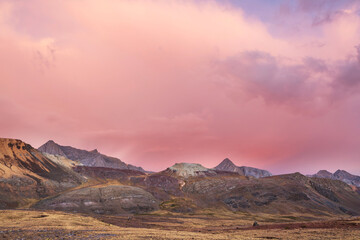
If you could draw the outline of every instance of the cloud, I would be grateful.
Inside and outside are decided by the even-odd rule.
[[[354,46],[358,45],[360,23],[354,10],[325,24],[308,29],[310,22],[296,14],[287,17],[290,29],[300,29],[297,33],[279,30],[285,25],[267,23],[236,8],[213,1],[146,0],[98,1],[37,1],[0,1],[0,8],[0,96],[0,111],[3,116],[0,127],[1,136],[20,138],[38,147],[50,138],[62,144],[88,149],[98,148],[101,152],[118,157],[129,163],[140,165],[149,170],[161,170],[176,162],[193,161],[212,167],[224,158],[229,157],[239,164],[267,168],[276,173],[293,170],[309,170],[297,165],[298,160],[306,156],[305,163],[315,161],[337,169],[336,162],[327,163],[326,158],[347,156],[341,163],[351,167],[358,158],[358,141],[356,137],[360,132],[355,109],[359,108],[358,85],[358,53],[354,55]],[[322,9],[323,5],[311,7]]]
[[[276,57],[264,52],[243,52],[216,63],[219,77],[216,81],[219,85],[223,87],[233,99],[245,99],[241,96],[248,98],[260,98],[269,104],[274,105],[286,106],[291,111],[315,114],[318,112],[322,112],[337,103],[353,95],[360,94],[358,86],[360,79],[359,48],[356,46],[357,53],[356,57],[353,55],[348,58],[334,62],[327,62],[321,59],[317,59],[310,57],[304,58],[299,64],[293,59],[284,59],[280,57]]]

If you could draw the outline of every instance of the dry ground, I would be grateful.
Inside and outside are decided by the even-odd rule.
[[[205,212],[198,215],[169,215],[161,212],[150,215],[137,215],[128,220],[128,216],[108,216],[96,215],[98,219],[86,215],[49,211],[9,210],[2,210],[0,214],[0,239],[360,239],[360,218],[334,219],[330,218],[325,221],[304,221],[312,219],[308,216],[299,217],[293,216],[263,216],[254,218],[250,215],[242,214],[216,216]],[[260,226],[255,228],[250,226],[255,218],[259,222]]]
[[[263,216],[257,216],[260,226],[255,228],[251,226],[254,216],[242,214],[215,216],[210,214],[192,215],[169,215],[161,212],[150,215],[137,215],[128,220],[128,216],[95,216],[99,219],[86,215],[49,211],[9,210],[1,210],[0,215],[0,239],[360,239],[360,218],[336,219],[328,219],[324,221],[303,221],[310,218],[305,215],[299,223],[299,217],[293,216]]]

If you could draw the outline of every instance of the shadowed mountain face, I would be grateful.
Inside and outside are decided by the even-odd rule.
[[[19,140],[0,138],[0,208],[15,207],[25,203],[27,199],[36,199],[52,195],[63,190],[74,187],[80,184],[84,179],[69,169],[57,164],[44,156],[40,152],[29,145]]]
[[[214,168],[215,170],[232,172],[236,172],[240,174],[241,175],[258,178],[271,176],[272,174],[269,172],[268,171],[250,167],[243,166],[239,167],[234,164],[230,159],[226,158],[220,164]]]
[[[141,171],[145,171],[140,167],[138,167],[124,163],[119,159],[107,156],[100,153],[97,150],[89,151],[78,149],[68,146],[62,146],[58,144],[51,140],[38,148],[39,151],[50,154],[55,155],[62,156],[79,163],[84,166],[97,167],[110,168],[123,169],[127,169]]]
[[[344,182],[350,185],[357,186],[355,187],[360,188],[360,176],[353,175],[343,170],[338,170],[333,174],[325,170],[320,170],[319,172],[313,175],[310,175],[310,177],[325,178],[339,180]]]

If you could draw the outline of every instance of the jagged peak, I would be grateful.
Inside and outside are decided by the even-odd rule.
[[[229,158],[225,158],[221,163],[230,163],[235,165]]]
[[[56,145],[54,146],[58,146],[60,145],[55,142],[56,141],[51,140],[49,140],[44,144],[41,146],[50,146],[48,145],[53,146]]]
[[[354,176],[348,172],[347,171],[338,169],[333,175],[337,177],[337,176],[342,175],[343,175]]]
[[[52,140],[50,140],[38,148],[39,151],[44,152],[55,155],[60,155],[66,157],[67,157],[65,153],[62,150],[60,145],[56,143]]]
[[[89,151],[92,153],[99,153],[97,149],[93,149],[95,150]]]
[[[238,167],[228,158],[225,158],[220,164],[215,167],[216,168],[221,167],[225,165],[229,166],[229,165],[234,167]]]

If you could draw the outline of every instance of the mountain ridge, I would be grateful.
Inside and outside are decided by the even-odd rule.
[[[351,174],[348,172],[347,171],[338,169],[338,170],[333,173],[330,172],[326,170],[321,170],[316,173],[317,174],[309,175],[311,177],[325,178],[343,181],[344,182],[350,185],[357,186],[355,187],[360,188],[360,176],[355,175]]]
[[[145,172],[144,168],[134,166],[130,164],[127,164],[119,159],[114,157],[112,157],[99,153],[97,149],[91,151],[75,148],[71,146],[63,146],[56,143],[52,140],[50,140],[38,148],[38,150],[44,153],[48,153],[49,154],[62,156],[74,161],[76,161],[82,165],[86,166],[95,167],[113,168],[120,169],[127,169],[141,171]]]

